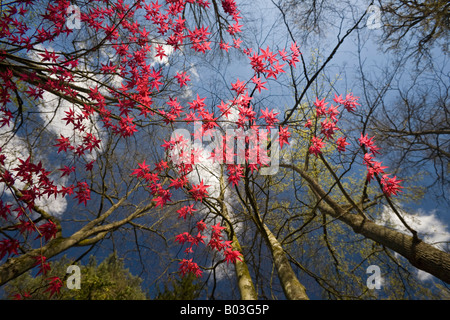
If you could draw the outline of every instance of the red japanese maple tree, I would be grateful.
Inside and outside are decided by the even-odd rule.
[[[9,132],[21,117],[24,98],[31,103],[45,98],[48,92],[77,106],[64,111],[63,121],[65,129],[55,136],[52,144],[55,152],[66,159],[60,167],[47,168],[32,157],[14,159],[3,149],[0,154],[0,181],[10,198],[0,200],[0,217],[3,231],[0,237],[0,259],[15,258],[24,266],[16,273],[6,273],[9,262],[5,262],[0,278],[2,283],[35,266],[44,276],[49,270],[48,259],[71,245],[66,244],[56,251],[45,245],[61,238],[62,229],[58,219],[39,208],[39,200],[43,198],[70,197],[82,207],[88,206],[92,196],[89,181],[77,178],[77,170],[91,171],[96,162],[89,156],[101,151],[103,140],[87,124],[94,116],[110,134],[126,139],[133,137],[140,129],[142,120],[160,121],[169,127],[179,122],[188,124],[197,121],[202,123],[200,130],[192,133],[193,138],[221,129],[223,119],[233,122],[236,127],[245,130],[264,128],[278,131],[278,138],[271,142],[264,134],[258,137],[262,143],[254,145],[243,153],[244,164],[227,163],[227,149],[223,147],[223,153],[212,152],[211,158],[224,164],[229,188],[240,185],[246,170],[256,171],[269,165],[270,159],[264,158],[261,145],[271,143],[286,148],[289,144],[289,125],[284,125],[272,106],[259,111],[252,102],[255,94],[270,90],[268,82],[283,76],[288,68],[295,68],[300,59],[301,52],[298,43],[293,43],[287,48],[276,50],[269,48],[243,48],[239,36],[243,29],[240,13],[234,0],[222,0],[220,9],[218,1],[198,0],[136,1],[92,1],[81,8],[80,21],[83,28],[99,35],[100,41],[90,49],[71,52],[61,52],[49,48],[76,31],[66,24],[70,14],[71,1],[59,0],[46,3],[41,14],[42,21],[35,29],[27,20],[27,14],[40,5],[39,1],[21,0],[10,4],[1,14],[0,35],[3,44],[0,50],[0,127]],[[208,54],[216,44],[225,53],[237,50],[247,57],[251,75],[248,79],[236,79],[230,83],[231,95],[212,109],[205,97],[199,95],[186,105],[182,104],[172,89],[189,87],[192,76],[186,68],[169,74],[154,61],[165,62],[174,50],[189,50],[195,54]],[[177,210],[180,221],[199,215],[200,210],[194,209],[194,204],[201,206],[210,196],[208,183],[202,180],[194,183],[187,178],[200,161],[199,153],[188,153],[187,161],[174,162],[162,160],[150,164],[150,159],[135,163],[129,174],[147,186],[152,199],[152,207],[162,208],[172,201],[173,191],[184,190],[193,203]],[[305,127],[314,132],[308,152],[319,157],[326,146],[345,153],[349,137],[336,135],[340,130],[337,116],[342,112],[353,112],[359,105],[357,97],[348,94],[334,98],[335,105],[316,99],[316,118],[305,120]],[[176,242],[187,247],[180,263],[180,274],[192,273],[201,277],[202,269],[189,255],[199,246],[204,245],[221,254],[227,263],[242,261],[242,253],[235,249],[225,234],[226,227],[220,223],[208,226],[200,215],[193,234],[187,231],[174,236]],[[386,172],[387,168],[373,158],[379,153],[373,138],[361,134],[359,141],[369,180],[377,180],[386,196],[391,197],[401,191],[400,181]],[[118,87],[108,86],[85,75],[80,62],[83,55],[97,51],[105,42],[118,59],[99,63],[97,74],[105,77],[114,75],[122,79]],[[188,10],[203,12],[215,16],[219,23],[212,25],[198,25],[186,19]],[[186,142],[181,136],[162,143],[161,150],[169,152]],[[61,279],[53,277],[48,279],[48,292],[53,295],[58,293],[62,285]],[[50,178],[51,171],[58,171],[61,178],[73,178],[74,184],[61,186]],[[78,85],[76,79],[81,76],[91,85],[84,87]],[[155,101],[167,92],[164,107]],[[35,60],[24,58],[27,52],[37,53]],[[38,241],[29,249],[28,234]],[[173,170],[173,175],[167,180],[166,171]],[[77,238],[72,246],[86,239]],[[104,232],[99,229],[88,237]],[[231,142],[223,139],[223,146]],[[128,37],[120,36],[125,30]],[[145,18],[146,26],[139,22]]]

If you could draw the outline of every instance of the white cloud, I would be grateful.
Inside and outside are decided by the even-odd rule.
[[[82,114],[82,111],[80,107],[45,90],[38,106],[40,118],[44,121],[44,125],[49,131],[54,133],[58,137],[62,135],[71,139],[71,144],[75,146],[81,143],[83,139],[83,134],[78,131],[73,130],[72,124],[67,125],[65,120],[62,120],[67,117],[66,111],[67,112],[72,109],[76,116]],[[82,125],[86,128],[86,132],[93,134],[98,138],[101,133],[101,126],[98,125],[98,117],[95,113],[90,119],[82,121]],[[77,78],[75,75],[73,84],[86,89],[90,87],[94,88],[98,85],[94,80],[90,80],[85,77]],[[42,57],[37,54],[35,50],[30,53],[30,58],[36,61],[41,61]],[[88,70],[84,70],[84,74],[87,74],[90,79],[95,79],[95,75]],[[93,153],[88,156],[89,160],[94,160],[97,156]],[[43,46],[38,44],[35,47],[40,50],[44,50]],[[120,83],[120,79],[114,79],[114,84]],[[50,47],[45,47],[50,52],[54,50]],[[105,94],[106,92],[103,87],[100,92]],[[83,95],[89,100],[88,96],[79,92],[79,95]],[[100,144],[100,151],[102,148],[102,144]]]
[[[150,66],[154,66],[158,64],[164,65],[168,65],[170,56],[173,54],[174,50],[173,46],[165,44],[161,44],[162,47],[166,55],[161,58],[156,56],[157,53],[156,46],[152,46],[151,51],[151,57],[150,57],[152,61]]]
[[[82,110],[77,106],[45,90],[37,107],[39,114],[44,123],[42,126],[59,138],[62,135],[69,138],[71,143],[75,147],[83,142],[83,133],[73,130],[72,125],[66,125],[66,121],[62,120],[67,116],[66,111],[73,109],[75,115],[81,114]],[[30,155],[29,146],[19,135],[15,134],[6,126],[0,129],[0,144],[2,147],[2,152],[7,157],[5,165],[7,170],[19,165],[19,158],[23,160],[27,159]],[[36,205],[51,215],[57,216],[63,214],[67,208],[67,200],[59,195],[57,196],[44,196],[36,201]],[[102,131],[98,121],[98,117],[95,115],[89,119],[83,120],[82,125],[86,128],[85,131],[90,133],[101,139],[102,137]],[[83,88],[96,87],[96,82],[82,78],[75,78],[74,84]],[[67,177],[60,178],[57,174],[52,180],[58,187],[65,186],[68,182]],[[86,155],[87,161],[94,160],[102,149],[102,143],[100,143],[100,151],[96,150]],[[36,51],[32,51],[29,55],[32,60],[41,61],[42,57],[38,55]],[[4,184],[0,184],[0,187],[6,196],[11,196],[10,190],[6,188]],[[15,181],[15,188],[22,189],[26,187],[22,181]],[[41,159],[34,159],[34,162],[42,161],[44,164],[48,162],[45,158],[47,155],[43,154]],[[120,84],[121,79],[114,78],[113,85]],[[43,46],[39,44],[34,47],[39,50],[44,50]],[[87,70],[86,72],[93,80],[96,77]],[[52,47],[46,47],[47,51],[53,51]]]
[[[16,167],[20,164],[19,159],[25,160],[30,156],[26,142],[18,136],[14,134],[5,127],[0,128],[0,144],[2,147],[2,153],[6,156],[5,169],[10,170]],[[51,215],[58,216],[65,212],[67,205],[66,199],[60,196],[48,198],[43,196],[34,203]],[[11,196],[11,191],[6,187],[4,183],[0,183],[0,190],[7,196]],[[25,183],[18,180],[16,180],[14,185],[18,190],[25,188]],[[66,178],[60,179],[54,179],[54,183],[59,186],[64,185],[66,181]]]

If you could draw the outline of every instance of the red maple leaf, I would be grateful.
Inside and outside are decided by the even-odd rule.
[[[45,256],[41,255],[33,257],[36,261],[34,265],[39,267],[39,273],[38,271],[37,275],[41,274],[46,275],[49,270],[51,269],[50,265],[47,261],[47,259]]]
[[[203,185],[203,180],[197,185],[193,185],[191,190],[188,190],[196,201],[199,200],[202,202],[202,199],[208,195],[208,193],[206,189],[210,186],[208,185]]]
[[[185,85],[187,85],[187,81],[190,81],[190,76],[185,73],[187,72],[183,72],[179,73],[179,71],[175,77],[180,85],[180,88]]]
[[[69,140],[69,138],[67,138],[62,135],[59,135],[62,137],[56,140],[59,142],[59,143],[53,146],[58,147],[58,153],[62,151],[66,152],[68,148],[72,149],[73,148],[70,143]]]
[[[392,195],[397,195],[397,192],[401,191],[402,186],[398,184],[403,181],[401,180],[397,180],[397,177],[395,176],[391,178],[386,174],[383,176],[381,181],[383,188],[384,193],[389,197]]]
[[[56,233],[58,232],[58,229],[56,225],[51,221],[48,222],[38,227],[38,229],[40,233],[36,239],[42,237],[44,237],[46,241],[50,240],[52,238],[56,237]]]
[[[18,255],[19,241],[15,239],[5,239],[1,241],[0,242],[0,260],[7,254],[8,254],[8,258],[11,254],[15,254]]]
[[[282,148],[284,144],[289,144],[288,140],[290,136],[289,129],[289,127],[288,126],[284,127],[286,128],[280,127],[279,133],[279,137],[280,147]]]
[[[42,62],[49,61],[51,61],[55,63],[58,58],[58,57],[54,52],[50,52],[46,49],[45,48],[45,53],[39,55],[43,57]]]
[[[63,284],[62,280],[58,277],[53,277],[46,279],[49,280],[49,285],[47,289],[43,292],[50,292],[50,299],[53,295],[61,293],[60,292],[60,290],[63,285]]]
[[[321,149],[324,147],[325,143],[321,139],[317,137],[313,137],[311,143],[312,141],[312,145],[310,146],[309,151],[310,153],[316,155],[316,157],[321,153]]]
[[[63,172],[64,173],[60,176],[62,177],[66,175],[68,175],[69,177],[70,173],[71,173],[75,171],[75,167],[73,165],[72,167],[64,166],[64,168],[58,170]]]
[[[183,259],[180,263],[180,272],[183,276],[188,273],[192,273],[193,274],[197,277],[200,277],[202,274],[202,272],[199,267],[196,263],[192,261],[192,259],[186,260],[188,259]]]
[[[338,138],[336,142],[338,151],[341,152],[345,152],[346,145],[350,145],[350,143],[346,142],[346,138],[345,137],[342,137]]]
[[[225,259],[227,262],[227,264],[231,262],[232,263],[236,263],[237,260],[242,261],[240,257],[243,255],[238,251],[235,251],[230,248],[228,248],[224,251]]]
[[[78,201],[79,204],[84,203],[85,207],[87,205],[87,201],[90,200],[90,190],[86,182],[79,182],[77,186],[79,190],[75,191],[76,195],[75,198],[79,200]]]
[[[198,211],[192,207],[195,205],[191,205],[189,206],[185,206],[180,209],[176,211],[179,215],[179,219],[180,218],[186,219],[187,215],[193,215],[193,212]]]

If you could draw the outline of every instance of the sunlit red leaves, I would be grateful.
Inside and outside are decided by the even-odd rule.
[[[367,133],[364,137],[361,132],[361,136],[359,139],[360,145],[363,146],[364,146],[369,149],[370,153],[375,154],[380,152],[378,152],[379,148],[374,144],[374,140],[373,142],[374,137],[370,138],[368,138],[368,134]]]
[[[116,74],[127,79],[117,91],[109,90],[110,97],[98,87],[89,88],[87,102],[78,109],[72,108],[65,111],[64,124],[73,129],[74,135],[60,134],[56,139],[55,150],[61,157],[68,153],[76,158],[75,163],[85,155],[101,148],[101,139],[87,130],[86,121],[91,121],[90,116],[98,116],[106,130],[123,137],[131,137],[137,130],[137,117],[154,115],[152,96],[166,86],[168,77],[161,68],[153,68],[146,58],[150,50],[156,51],[156,59],[165,59],[170,54],[166,46],[172,46],[175,51],[184,43],[196,52],[205,53],[211,49],[211,27],[198,25],[189,29],[183,16],[186,2],[207,10],[209,1],[199,0],[195,1],[171,1],[162,6],[157,1],[145,4],[146,18],[153,24],[151,28],[143,28],[136,22],[132,22],[135,12],[142,5],[130,6],[119,0],[106,8],[95,2],[85,12],[81,12],[82,27],[90,29],[109,42],[119,58],[119,64],[112,61],[102,61],[97,71],[103,74]],[[31,37],[25,21],[19,21],[14,15],[24,16],[32,1],[22,1],[22,7],[10,6],[2,12],[0,37],[16,45],[21,45],[28,50],[33,49],[33,43],[44,43],[43,49],[37,50],[37,56],[46,72],[25,72],[18,77],[29,84],[23,93],[33,100],[43,99],[45,90],[72,98],[80,98],[79,93],[69,85],[73,80],[74,70],[79,64],[78,59],[44,46],[59,35],[73,32],[66,27],[67,9],[72,2],[65,0],[49,2],[43,9],[43,22]],[[35,164],[29,159],[18,159],[19,164],[10,170],[3,170],[0,179],[9,187],[19,180],[32,187],[21,188],[17,206],[1,203],[0,217],[6,220],[16,218],[19,222],[15,226],[22,234],[36,232],[41,240],[49,241],[55,237],[58,229],[52,221],[45,221],[38,226],[26,219],[28,212],[40,197],[75,195],[73,199],[86,206],[91,197],[89,185],[83,181],[77,181],[71,185],[58,187],[51,181],[41,163]],[[186,177],[172,179],[168,188],[160,184],[158,176],[169,167],[160,161],[152,171],[144,162],[132,174],[146,181],[157,205],[163,207],[171,198],[170,188],[186,188],[188,184]],[[9,126],[14,119],[14,115],[5,105],[11,101],[11,92],[17,89],[11,70],[7,68],[0,73],[2,89],[0,96],[0,126]],[[185,113],[186,119],[203,121],[204,130],[209,130],[217,127],[217,116],[207,108],[204,98],[197,97],[189,106],[191,113]],[[235,48],[239,48],[242,42],[237,36],[243,26],[239,23],[240,17],[234,0],[222,0],[222,8],[232,21],[227,23],[226,27]],[[167,102],[169,109],[160,113],[166,123],[171,123],[183,116],[184,109],[174,97]],[[255,120],[255,112],[250,105],[251,96],[247,93],[235,100],[241,108],[241,124]],[[203,181],[187,190],[193,199],[200,202],[209,195]],[[16,254],[18,242],[5,238],[2,243],[2,255]],[[72,178],[78,167],[72,162],[60,165],[60,176]],[[180,87],[186,86],[191,77],[184,72],[178,71],[175,78]],[[61,281],[57,278],[50,278],[49,292],[51,296],[59,292]],[[36,257],[39,273],[47,273],[49,265],[44,256]],[[257,91],[267,90],[261,77],[255,76],[252,81]],[[192,242],[196,244],[201,243],[203,238],[200,234],[207,226],[198,222],[199,235]],[[185,211],[179,211],[180,217],[192,216],[195,211],[192,206],[187,206]],[[151,44],[151,39],[155,39],[156,32],[166,43]],[[266,121],[272,125],[278,121],[268,112]],[[119,35],[126,30],[129,35],[124,44]],[[85,170],[93,170],[94,160],[85,164]],[[111,18],[118,18],[122,22],[118,25],[111,23]],[[179,167],[183,174],[189,172],[189,166]],[[272,69],[281,72],[278,65]],[[5,54],[0,54],[0,59],[5,59]],[[133,112],[137,107],[139,116]],[[188,269],[196,264],[187,264]]]
[[[228,26],[227,32],[231,35],[233,36],[242,31],[242,29],[243,25],[239,24],[239,22],[234,22],[234,23]]]
[[[289,131],[287,130],[289,130],[288,126],[284,127],[279,127],[279,138],[280,146],[282,149],[284,144],[289,144],[288,140],[291,135]]]
[[[238,14],[237,8],[236,4],[234,0],[223,0],[221,1],[222,7],[226,13],[234,17],[235,16]]]
[[[290,133],[287,126],[280,126],[275,110],[268,108],[258,110],[253,102],[253,93],[264,94],[270,82],[285,72],[284,67],[295,67],[300,60],[301,54],[298,44],[292,43],[289,48],[274,51],[269,47],[257,49],[247,48],[242,50],[248,57],[253,72],[249,79],[235,79],[231,84],[232,97],[227,102],[221,101],[218,112],[209,109],[206,98],[198,96],[185,107],[173,95],[167,98],[163,108],[151,109],[153,97],[170,84],[180,88],[186,86],[191,79],[185,71],[177,71],[176,75],[166,74],[164,68],[155,66],[148,59],[148,52],[156,53],[153,58],[160,61],[168,57],[170,49],[177,50],[183,45],[198,53],[205,53],[210,50],[215,31],[212,26],[196,25],[192,29],[184,18],[186,3],[208,9],[209,1],[198,0],[194,1],[170,1],[160,4],[156,1],[142,4],[149,27],[141,27],[133,18],[141,3],[135,8],[119,0],[106,8],[96,3],[80,14],[84,27],[96,32],[110,43],[120,62],[104,61],[97,71],[104,74],[115,73],[125,79],[118,90],[109,90],[110,98],[98,87],[90,88],[89,104],[85,104],[80,112],[70,109],[63,120],[81,137],[81,143],[77,145],[71,136],[59,135],[55,147],[58,153],[71,152],[80,158],[87,153],[101,148],[101,142],[99,138],[86,130],[84,123],[91,115],[98,115],[106,130],[125,138],[133,136],[138,130],[139,119],[157,114],[167,124],[172,124],[178,120],[189,121],[202,121],[202,132],[217,129],[219,117],[228,118],[235,109],[238,113],[238,118],[234,124],[243,129],[260,127],[279,130],[278,141],[281,147],[289,144]],[[1,33],[7,40],[28,48],[31,43],[49,41],[59,34],[69,31],[64,26],[66,9],[71,3],[66,0],[59,0],[48,3],[43,16],[44,22],[32,39],[25,35],[28,27],[13,16],[17,13],[22,16],[27,10],[22,6],[19,10],[12,6],[2,12]],[[90,198],[90,190],[87,183],[79,181],[75,185],[58,187],[51,183],[45,170],[36,169],[30,160],[19,159],[21,163],[11,171],[4,170],[0,180],[12,185],[16,179],[33,185],[38,178],[38,188],[23,189],[20,201],[31,204],[41,196],[75,195],[75,199],[86,206]],[[143,161],[131,174],[147,183],[157,207],[164,207],[171,199],[171,190],[184,188],[195,201],[203,202],[208,195],[207,186],[202,182],[189,186],[186,176],[192,169],[191,163],[182,163],[175,165],[180,175],[171,178],[168,186],[160,181],[160,175],[168,173],[170,167],[163,161],[156,163],[153,169]],[[74,98],[78,93],[63,83],[73,81],[72,69],[77,67],[78,59],[66,57],[61,53],[45,48],[37,53],[52,77],[44,81],[34,73],[24,73],[20,79],[34,83],[24,92],[32,99],[41,99],[45,90],[61,93]],[[335,143],[338,152],[344,152],[349,144],[345,137],[336,138],[338,131],[339,105],[352,113],[358,106],[358,98],[348,93],[345,98],[335,96],[334,102],[338,105],[329,105],[323,100],[316,99],[316,117],[321,118],[313,125],[310,119],[304,127],[321,132],[314,132],[309,151],[317,156],[321,153],[326,143]],[[240,155],[245,160],[245,164],[227,164],[228,183],[232,186],[238,186],[247,167],[252,171],[268,163],[269,159],[261,146],[268,142],[264,135],[258,134],[252,141],[260,142],[241,154],[232,152],[233,157]],[[234,0],[221,0],[222,8],[230,21],[224,21],[228,39],[220,39],[219,47],[226,52],[233,47],[239,50],[243,42],[238,36],[243,26]],[[2,89],[0,97],[0,126],[9,126],[13,119],[13,113],[5,107],[11,100],[10,92],[16,89],[11,70],[5,69],[0,74]],[[384,192],[389,195],[396,195],[400,188],[398,179],[386,176],[382,164],[365,155],[364,159],[368,169],[368,180],[380,176]],[[230,242],[222,239],[222,226],[215,224],[212,228],[210,247],[224,253],[226,261],[233,263],[239,259],[240,253],[231,249]],[[17,227],[21,233],[32,232],[37,228],[25,219],[25,209],[0,203],[0,216],[4,219],[10,218],[12,208],[21,222]],[[195,237],[185,233],[176,238],[181,244],[190,243],[189,249],[203,242],[206,225],[201,221],[197,223],[198,233]],[[47,241],[53,238],[58,230],[50,221],[37,227],[41,237]],[[198,265],[184,258],[180,267],[182,273],[190,272],[201,275]],[[4,239],[2,255],[16,254],[17,247],[15,242],[8,242]],[[177,210],[179,217],[184,220],[194,215],[195,209],[190,205]],[[374,155],[378,149],[371,139],[361,136],[360,143]],[[71,176],[77,168],[71,164],[59,168],[62,177]],[[53,279],[49,288],[51,295],[59,291],[58,279]],[[192,152],[188,156],[192,163],[199,161],[198,153]],[[224,152],[212,154],[215,160],[226,160]],[[174,141],[165,142],[163,146],[167,151],[175,146]],[[120,35],[125,30],[129,36],[124,43]],[[119,18],[120,24],[112,24],[110,18]],[[85,165],[87,170],[93,170],[93,161]],[[44,259],[39,265],[43,273],[46,267]],[[151,43],[152,39],[158,39],[158,43]]]
[[[168,190],[163,188],[157,184],[151,186],[152,192],[155,196],[153,200],[156,204],[155,208],[156,207],[161,206],[162,209],[167,202],[171,201],[172,193]],[[156,186],[158,188],[153,188]]]
[[[179,215],[179,218],[181,218],[185,220],[187,216],[192,216],[195,211],[198,211],[192,207],[195,205],[188,205],[190,206],[185,206],[180,209],[176,211]]]
[[[311,141],[311,145],[309,148],[309,152],[317,157],[320,153],[322,153],[321,149],[325,146],[325,142],[323,142],[321,138],[315,137],[313,137]]]
[[[190,81],[190,76],[185,73],[187,72],[177,72],[176,76],[175,77],[180,86],[180,88],[187,85],[187,81]]]
[[[359,98],[354,96],[350,93],[351,94],[347,94],[345,99],[342,99],[342,96],[339,96],[335,95],[334,101],[343,105],[349,111],[353,111],[361,104],[357,103],[357,102]]]
[[[237,250],[233,250],[229,247],[224,250],[225,260],[228,263],[226,264],[230,263],[234,264],[238,259],[238,261],[242,261],[242,257],[241,259],[242,254],[238,251]]]
[[[389,197],[398,193],[403,187],[399,185],[401,181],[395,177],[391,178],[385,173],[386,166],[382,166],[382,162],[374,161],[374,154],[380,154],[379,149],[375,144],[374,137],[369,138],[367,134],[362,133],[358,139],[359,145],[364,151],[363,163],[367,166],[367,178],[368,182],[377,178],[385,195]],[[337,127],[339,111],[337,108],[339,104],[343,106],[347,111],[352,112],[359,106],[358,98],[349,93],[344,97],[335,95],[333,101],[338,104],[327,107],[328,103],[323,99],[316,98],[314,105],[316,109],[316,114],[317,118],[326,117],[321,122],[321,129],[320,133],[328,140],[334,140],[334,135],[336,131],[341,130]],[[323,139],[317,136],[313,136],[309,152],[317,156],[322,153],[322,150],[325,146]],[[347,141],[347,137],[340,137],[334,141],[339,152],[346,152],[346,146],[351,145]],[[312,129],[312,123],[310,119],[306,122],[305,127]]]
[[[193,184],[189,192],[194,199],[194,200],[202,202],[203,198],[205,198],[208,194],[207,188],[209,187],[208,185],[204,185],[203,180],[198,184],[194,185]]]
[[[242,166],[238,164],[229,164],[227,165],[228,175],[228,182],[230,182],[231,183],[233,187],[239,184],[240,180],[245,175],[243,174],[244,170],[243,166]]]
[[[321,134],[322,134],[328,139],[332,139],[335,132],[336,131],[341,130],[336,126],[336,122],[332,121],[332,120],[327,118],[322,122],[321,123]]]
[[[67,177],[71,173],[75,171],[75,167],[74,166],[70,167],[69,167],[65,165],[64,168],[59,169],[62,173],[61,177],[63,177],[67,175]]]
[[[99,69],[103,72],[107,74],[108,73],[115,73],[117,68],[112,62],[109,62],[109,64],[100,64],[103,66]]]
[[[340,152],[345,152],[347,144],[348,145],[350,145],[351,144],[346,141],[346,137],[341,137],[336,140],[337,150]]]
[[[335,140],[335,134],[341,129],[337,126],[338,122],[338,116],[341,112],[337,109],[339,105],[345,105],[348,101],[336,96],[334,100],[338,105],[331,104],[328,107],[328,102],[326,102],[324,97],[321,101],[317,96],[314,103],[316,113],[317,121],[320,122],[320,134],[324,137],[322,138],[318,135],[314,136],[311,141],[311,145],[309,149],[310,153],[318,156],[322,151],[326,144],[323,138],[329,141],[336,144],[336,147],[339,152],[345,152],[347,145],[351,145],[347,142],[346,137],[340,137]],[[313,129],[313,124],[311,119],[308,119],[304,125],[305,128]],[[356,97],[354,98],[351,103],[356,104]]]
[[[223,51],[228,52],[229,48],[231,48],[231,46],[228,42],[226,43],[223,41],[222,40],[219,44],[220,49],[225,50]]]
[[[384,192],[387,196],[397,195],[398,192],[401,191],[402,186],[400,186],[400,182],[402,182],[402,180],[398,180],[396,176],[390,178],[388,174],[384,174],[381,180],[382,187]]]
[[[197,26],[192,30],[188,30],[188,33],[187,38],[190,40],[191,44],[191,48],[198,52],[204,53],[209,50],[211,50],[210,45],[211,45],[211,41],[207,41],[210,34],[211,33],[207,31],[209,27],[204,27],[198,28]]]
[[[226,262],[236,263],[236,260],[241,260],[239,257],[243,255],[238,251],[232,250],[231,245],[232,242],[223,240],[222,231],[226,228],[218,224],[212,226],[211,238],[208,244],[210,247],[220,252],[221,250],[224,254]]]
[[[389,168],[386,166],[382,166],[382,162],[380,162],[372,161],[371,159],[366,161],[367,169],[368,173],[367,176],[367,180],[370,182],[376,176],[380,177],[384,175],[384,169]],[[365,154],[368,155],[370,154]],[[369,157],[364,157],[367,158]]]
[[[236,263],[237,260],[241,261],[242,254],[238,251],[232,249],[232,242],[223,239],[223,233],[224,227],[218,223],[211,226],[211,234],[207,246],[214,250],[224,253],[224,260],[228,263]],[[190,233],[186,232],[180,234],[175,237],[175,241],[181,244],[181,245],[188,244],[187,248],[183,252],[187,255],[193,252],[193,246],[197,247],[201,243],[205,244],[204,239],[207,237],[202,234],[208,227],[202,219],[201,221],[197,222],[197,226],[198,232],[196,236],[192,236]],[[198,265],[192,262],[192,258],[190,259],[183,259],[180,263],[179,271],[183,276],[188,273],[191,273],[197,276],[201,276],[201,271]]]
[[[45,52],[38,55],[42,56],[42,60],[43,62],[47,61],[51,62],[56,63],[58,56],[55,52],[51,51],[49,52],[45,47]]]

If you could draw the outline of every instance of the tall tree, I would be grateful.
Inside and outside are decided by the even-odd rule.
[[[253,19],[243,17],[234,0],[156,1],[60,1],[14,3],[2,12],[0,64],[1,94],[1,137],[0,180],[3,190],[1,203],[0,284],[6,283],[34,268],[47,277],[51,258],[80,246],[85,250],[75,259],[80,260],[94,250],[121,250],[135,260],[153,283],[176,272],[201,278],[210,297],[309,299],[310,282],[315,281],[329,299],[374,298],[366,284],[362,264],[369,261],[400,270],[392,277],[397,285],[412,265],[449,283],[450,257],[446,251],[425,242],[403,216],[396,199],[405,188],[397,172],[382,163],[378,140],[366,131],[375,106],[363,106],[357,94],[328,89],[326,73],[342,47],[365,23],[368,11],[354,12],[351,19],[339,14],[338,36],[323,60],[317,55],[310,59],[300,51],[300,44],[283,3],[274,3],[287,36],[268,46],[264,33],[254,39],[244,31]],[[407,233],[391,228],[378,219],[386,209],[399,218]],[[55,293],[61,280],[53,277],[48,284]],[[397,289],[390,288],[384,293],[389,297],[401,297]],[[236,280],[225,289],[219,289],[224,278]],[[330,263],[317,262],[317,253],[324,253]],[[408,259],[409,264],[394,257],[396,253]],[[343,284],[342,279],[351,279],[351,285]],[[234,55],[240,59],[222,59]]]

